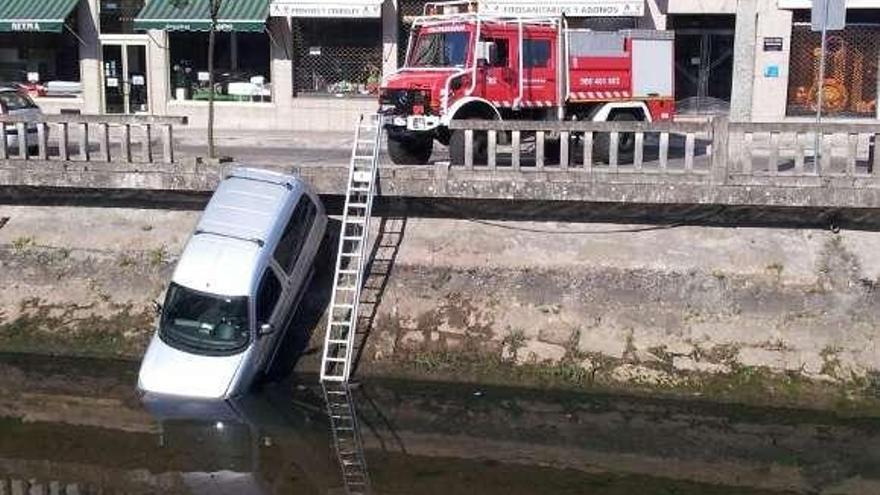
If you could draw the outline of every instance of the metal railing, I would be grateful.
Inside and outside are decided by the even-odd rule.
[[[818,127],[813,123],[730,123],[722,117],[705,122],[564,122],[465,120],[451,122],[450,129],[464,132],[464,161],[453,166],[471,170],[509,170],[521,172],[569,171],[616,177],[627,175],[675,176],[715,184],[747,184],[756,180],[793,178],[819,180],[847,180],[854,184],[865,182],[880,186],[880,157],[872,151],[880,132],[880,124],[827,123]],[[817,132],[819,136],[818,161],[814,152]],[[811,184],[801,179],[800,184]]]
[[[5,142],[0,144],[0,160],[26,160],[93,161],[135,163],[174,162],[173,126],[187,124],[187,117],[136,115],[46,115],[34,116],[0,115],[0,124],[5,130]],[[153,130],[159,128],[159,160],[154,152]],[[97,139],[97,151],[90,145]]]

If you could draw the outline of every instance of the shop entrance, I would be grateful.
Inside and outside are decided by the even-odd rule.
[[[729,112],[733,72],[734,28],[734,17],[727,15],[695,16],[685,15],[677,15],[672,17],[672,23],[675,34],[675,68],[676,112],[684,114],[725,114]]]
[[[104,112],[112,114],[127,114],[150,113],[148,92],[147,49],[146,43],[139,41],[104,41],[102,45],[102,60],[104,107]]]

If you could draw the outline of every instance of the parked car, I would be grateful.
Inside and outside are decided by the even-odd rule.
[[[0,114],[22,116],[36,120],[42,116],[41,110],[27,94],[20,89],[9,86],[0,86]],[[5,129],[6,145],[11,148],[17,149],[19,145],[19,138],[15,124],[7,124]],[[28,147],[37,146],[38,142],[37,133],[37,127],[35,123],[33,124],[27,124],[26,131],[27,136],[26,138]]]
[[[325,211],[318,198],[303,181],[292,176],[250,168],[238,168],[221,182],[202,215],[175,268],[163,305],[159,306],[160,322],[143,359],[137,386],[142,392],[196,398],[223,399],[242,394],[271,365],[283,336],[308,284],[327,223]]]

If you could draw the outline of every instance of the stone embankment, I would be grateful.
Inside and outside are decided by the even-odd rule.
[[[360,369],[365,373],[409,374],[447,379],[675,392],[723,399],[839,407],[872,404],[880,383],[880,309],[880,234],[869,232],[749,228],[663,227],[599,224],[499,222],[414,218],[386,221],[368,282],[363,311],[372,323]],[[153,300],[160,299],[174,264],[198,218],[198,212],[95,208],[3,207],[0,216],[9,218],[0,230],[0,350],[140,357],[154,327]],[[326,303],[327,273],[309,292],[311,307]],[[312,346],[319,346],[324,324],[316,318]],[[311,355],[300,366],[315,366]]]

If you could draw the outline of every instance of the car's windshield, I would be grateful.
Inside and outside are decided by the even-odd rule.
[[[172,282],[167,294],[160,326],[160,337],[169,344],[189,351],[209,353],[230,353],[244,348],[249,341],[249,333],[247,305],[247,296],[220,296],[197,291]]]
[[[410,58],[409,65],[415,67],[464,67],[467,60],[469,33],[465,32],[442,32],[438,33],[425,33],[419,35]]]
[[[0,93],[0,106],[7,112],[31,108],[35,108],[37,106],[28,97],[19,93],[12,91],[4,91]]]

